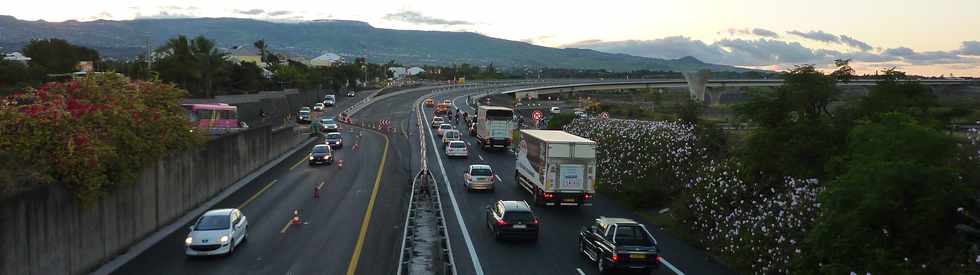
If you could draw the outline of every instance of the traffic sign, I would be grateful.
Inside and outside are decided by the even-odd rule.
[[[534,110],[532,113],[532,119],[538,121],[542,119],[543,119],[543,113],[539,110]]]
[[[608,119],[609,118],[609,114],[607,112],[604,112],[600,113],[600,118],[604,119]]]

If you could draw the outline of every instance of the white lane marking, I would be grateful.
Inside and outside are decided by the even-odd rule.
[[[456,199],[453,191],[449,185],[449,181],[447,177],[441,155],[437,155],[436,159],[439,165],[441,172],[453,209],[455,215],[464,239],[471,261],[473,264],[476,275],[484,275],[484,273],[475,249],[462,216]],[[428,129],[427,132],[433,148],[437,148],[431,129]],[[424,113],[420,105],[418,111]]]
[[[483,155],[478,154],[478,158],[479,156],[480,160],[484,160],[485,159],[481,156]]]
[[[684,273],[678,269],[668,261],[666,260],[668,259],[662,257],[662,256],[660,257],[659,258],[660,262],[662,263],[677,275],[685,275],[685,273]]]
[[[582,275],[586,275],[582,269],[580,268],[576,268],[576,269],[578,273],[578,274]]]
[[[502,182],[502,179],[498,176],[500,175],[494,175],[498,181],[498,182]]]

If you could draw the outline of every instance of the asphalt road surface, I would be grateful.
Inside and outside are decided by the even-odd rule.
[[[373,131],[361,130],[350,131],[353,127],[345,127],[343,131],[345,146],[335,152],[335,157],[345,163],[342,168],[335,164],[327,166],[308,166],[306,158],[312,144],[302,149],[231,196],[217,204],[216,208],[240,207],[249,220],[248,241],[238,248],[233,255],[195,258],[185,257],[183,241],[187,234],[187,229],[178,230],[114,272],[116,274],[369,274],[358,271],[351,263],[358,259],[394,270],[397,265],[397,253],[395,260],[371,256],[375,254],[396,254],[397,248],[389,249],[366,237],[366,213],[372,202],[377,202],[371,197],[390,173],[380,168],[387,154],[386,137]],[[353,98],[338,96],[338,106],[318,115],[334,115],[366,94]],[[303,224],[290,226],[293,210],[299,210]],[[321,198],[313,199],[313,186],[322,186]],[[370,274],[387,274],[382,269]],[[358,143],[358,150],[353,150],[353,143]],[[387,251],[373,251],[379,247]],[[355,253],[360,242],[360,253]]]
[[[581,227],[586,225],[599,216],[632,218],[647,225],[658,242],[665,264],[652,274],[734,274],[730,270],[710,259],[705,253],[658,230],[656,225],[644,221],[632,212],[597,193],[591,207],[573,208],[533,207],[542,222],[540,238],[537,242],[499,242],[494,240],[485,223],[484,206],[499,200],[531,200],[530,196],[515,184],[515,155],[508,151],[482,151],[473,138],[464,131],[464,139],[471,155],[466,159],[446,159],[441,140],[428,128],[426,139],[430,139],[430,168],[438,181],[449,183],[440,185],[449,192],[441,192],[444,209],[450,229],[453,252],[459,274],[598,274],[596,265],[578,252],[577,235]],[[471,164],[490,164],[500,179],[493,192],[466,192],[462,186],[464,169]],[[465,95],[457,93],[447,93],[452,96],[436,96],[436,102],[448,99],[468,114],[476,114],[475,110],[465,105]],[[432,118],[431,108],[422,108],[426,118]],[[411,103],[414,99],[406,97],[400,102]]]

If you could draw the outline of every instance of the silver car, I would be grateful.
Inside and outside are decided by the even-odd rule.
[[[190,231],[184,242],[186,247],[185,254],[189,256],[197,256],[231,254],[237,246],[246,241],[248,236],[247,232],[248,222],[244,214],[238,209],[233,209],[218,209],[208,211],[203,215],[190,227]]]
[[[489,165],[477,164],[469,166],[464,176],[464,188],[468,191],[476,189],[488,190],[492,191],[494,188],[494,179],[495,175]]]

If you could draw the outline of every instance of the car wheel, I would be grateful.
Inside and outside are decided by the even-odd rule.
[[[226,255],[230,255],[229,256],[233,254],[235,250],[236,245],[235,244],[235,240],[233,239],[230,240],[230,245],[229,250]]]
[[[604,262],[597,254],[597,265],[598,273],[601,274],[607,274],[608,272],[605,267]]]

